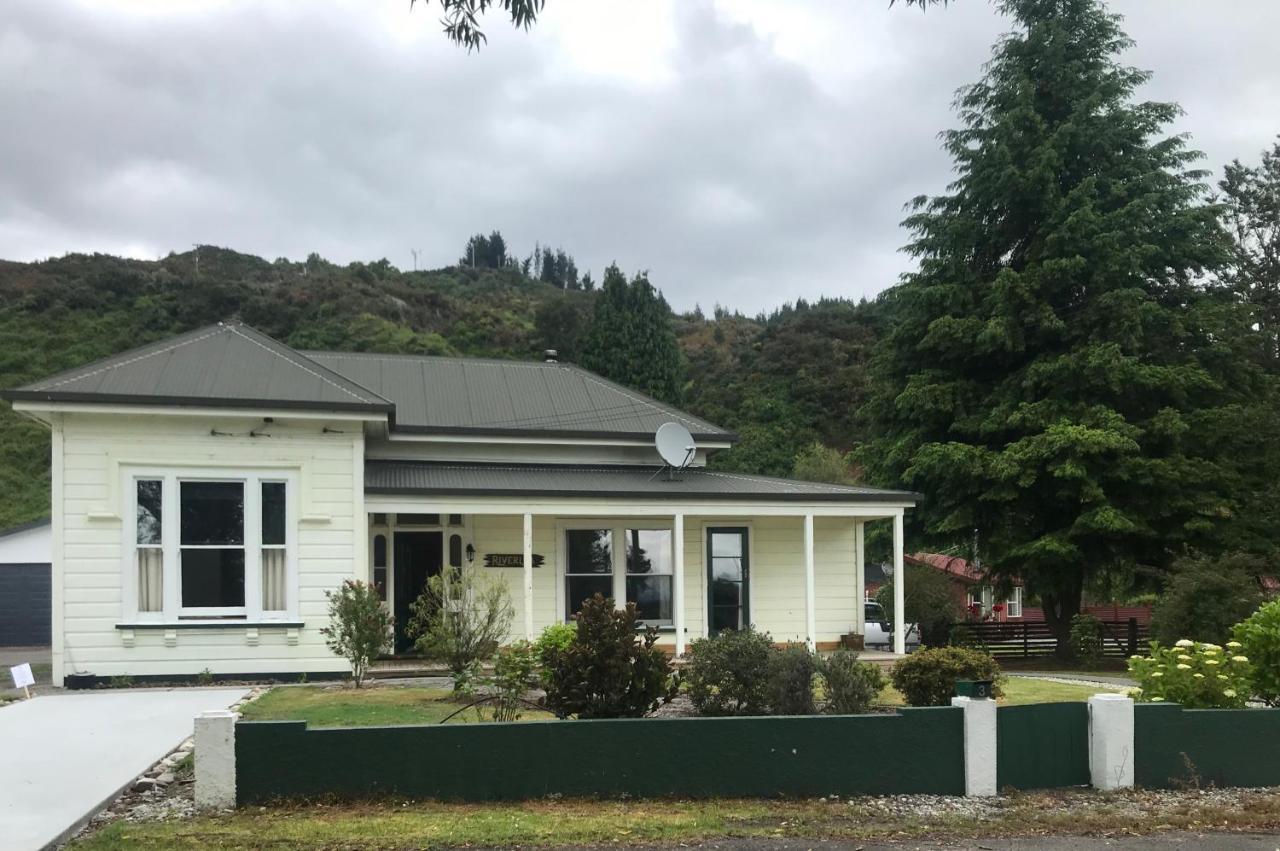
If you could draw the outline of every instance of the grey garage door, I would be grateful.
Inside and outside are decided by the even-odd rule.
[[[43,646],[51,644],[51,572],[49,563],[32,564],[0,564],[0,646],[28,645]]]

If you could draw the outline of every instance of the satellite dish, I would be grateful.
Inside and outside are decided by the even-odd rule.
[[[666,464],[675,469],[683,469],[692,461],[696,452],[696,445],[692,436],[686,427],[676,422],[667,422],[658,428],[655,437],[655,443],[658,454]]]

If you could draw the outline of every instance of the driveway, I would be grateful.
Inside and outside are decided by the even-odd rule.
[[[194,716],[205,710],[226,708],[248,692],[241,688],[185,688],[100,691],[41,696],[0,708],[0,741],[3,745],[4,770],[0,772],[0,847],[9,851],[37,850],[63,839],[149,767],[192,734]]]

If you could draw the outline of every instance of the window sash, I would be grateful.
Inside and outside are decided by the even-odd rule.
[[[633,518],[617,520],[588,520],[557,524],[558,543],[562,549],[560,590],[564,620],[570,623],[581,605],[584,586],[613,598],[620,609],[628,602],[645,602],[635,598],[647,585],[649,597],[653,597],[655,588],[659,607],[666,606],[668,616],[641,618],[646,625],[669,627],[674,623],[674,536],[670,523],[651,523],[638,525]],[[569,541],[571,532],[607,532],[611,549],[608,572],[575,572]],[[665,532],[668,550],[662,560],[661,572],[631,572],[627,550],[633,532]]]

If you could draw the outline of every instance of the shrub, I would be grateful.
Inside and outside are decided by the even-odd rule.
[[[964,611],[956,596],[952,580],[949,576],[932,568],[908,564],[905,569],[906,575],[905,595],[906,623],[917,625],[921,643],[927,646],[944,646],[948,642],[952,625],[963,617]],[[883,608],[888,623],[895,623],[893,580],[877,590],[876,600]]]
[[[789,644],[784,648],[771,650],[767,668],[767,689],[769,710],[776,715],[816,715],[813,684],[816,668],[814,655],[804,644]]]
[[[1149,657],[1134,656],[1129,659],[1129,671],[1138,683],[1137,700],[1149,702],[1173,702],[1188,708],[1239,708],[1244,706],[1252,689],[1249,659],[1235,647],[1226,648],[1210,643],[1198,643],[1182,638],[1172,647],[1161,646],[1158,642],[1151,642]]]
[[[891,681],[910,706],[949,706],[957,680],[990,680],[996,683],[994,693],[999,694],[1000,667],[990,655],[976,650],[956,647],[922,649],[897,662],[891,672]]]
[[[1226,645],[1228,649],[1248,658],[1252,666],[1253,692],[1255,696],[1273,706],[1280,706],[1280,598],[1264,605],[1233,629],[1234,640]]]
[[[1070,634],[1070,641],[1073,653],[1077,660],[1088,665],[1095,665],[1103,658],[1104,642],[1104,635],[1101,621],[1092,615],[1088,614],[1077,614],[1071,619]]]
[[[499,649],[494,659],[493,674],[484,684],[491,690],[492,720],[499,722],[519,721],[525,707],[525,696],[536,680],[538,654],[534,645],[526,641],[519,641]]]
[[[1231,627],[1249,616],[1263,601],[1256,577],[1265,570],[1265,562],[1249,554],[1235,553],[1215,558],[1197,554],[1181,558],[1174,564],[1173,573],[1161,597],[1153,607],[1151,627],[1152,638],[1167,646],[1182,638],[1201,642],[1223,643],[1231,638]]]
[[[559,717],[598,718],[641,717],[673,697],[678,689],[678,679],[674,676],[670,658],[655,645],[659,631],[649,626],[637,637],[638,613],[634,603],[628,603],[624,610],[615,609],[614,601],[597,594],[585,601],[577,617],[577,636],[567,647],[549,649],[546,683],[546,706]]]
[[[858,714],[866,712],[884,687],[885,680],[880,668],[872,664],[859,661],[857,652],[838,650],[825,659],[818,661],[818,672],[825,684],[826,712],[833,714]]]
[[[544,628],[536,641],[534,646],[541,678],[546,683],[549,655],[554,650],[564,650],[575,640],[577,633],[577,625],[570,623],[555,623]]]
[[[406,631],[415,638],[415,647],[425,658],[444,662],[453,677],[455,691],[467,692],[483,661],[493,657],[501,641],[505,638],[514,615],[514,610],[505,582],[483,575],[476,568],[453,568],[429,579],[421,595],[410,606],[412,615]]]
[[[767,710],[767,665],[773,650],[771,636],[749,629],[723,631],[714,637],[697,639],[691,644],[683,674],[691,702],[700,714],[709,716],[760,715]]]
[[[325,591],[329,604],[329,624],[320,630],[330,650],[348,660],[356,689],[361,687],[371,662],[393,639],[393,618],[380,599],[376,587],[357,580],[346,580],[336,592]]]

